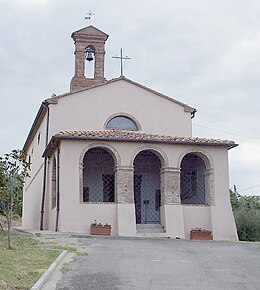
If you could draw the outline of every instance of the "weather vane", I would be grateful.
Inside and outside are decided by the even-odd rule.
[[[90,9],[89,12],[86,13],[85,21],[86,20],[90,21],[89,22],[89,25],[91,25],[91,17],[94,15],[91,11]]]
[[[117,55],[111,58],[120,59],[121,76],[123,76],[123,65],[124,67],[123,63],[123,60],[128,60],[132,59],[127,56],[123,57],[123,52],[122,47],[120,51],[120,56],[117,56]]]

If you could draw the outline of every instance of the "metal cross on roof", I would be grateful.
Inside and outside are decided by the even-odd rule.
[[[89,20],[89,25],[91,25],[91,17],[95,14],[91,12],[91,10],[89,10],[89,12],[86,13],[86,15],[85,20]]]
[[[120,59],[120,66],[121,76],[123,76],[123,60],[128,60],[132,59],[127,56],[123,57],[123,51],[121,47],[120,52],[120,56],[117,56],[117,55],[111,58]]]

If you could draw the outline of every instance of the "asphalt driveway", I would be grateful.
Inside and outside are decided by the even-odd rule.
[[[202,241],[193,241],[162,239],[131,239],[103,238],[99,237],[95,238],[90,237],[88,238],[79,238],[78,240],[88,253],[88,256],[76,256],[72,262],[68,265],[69,271],[65,272],[57,284],[55,288],[59,290],[104,289],[141,289],[216,289],[260,289],[260,243],[237,243]]]

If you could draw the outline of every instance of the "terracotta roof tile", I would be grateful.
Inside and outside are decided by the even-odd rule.
[[[175,143],[188,143],[195,144],[197,143],[223,145],[236,145],[234,141],[208,138],[190,137],[168,136],[163,135],[153,134],[144,133],[136,131],[111,130],[110,130],[104,131],[63,131],[53,136],[58,139],[74,138],[79,139],[102,139],[107,140],[130,141],[141,141]]]
[[[58,144],[60,140],[66,139],[67,140],[91,140],[108,141],[131,142],[154,143],[176,144],[185,145],[191,145],[214,146],[223,146],[229,149],[238,146],[234,141],[217,139],[211,139],[195,137],[166,136],[164,135],[152,134],[144,133],[137,131],[110,130],[109,130],[104,131],[63,131],[59,133],[54,135],[51,139],[42,156],[50,156],[51,153]]]

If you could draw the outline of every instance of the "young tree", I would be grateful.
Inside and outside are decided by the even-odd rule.
[[[28,176],[27,169],[29,168],[29,164],[26,161],[26,156],[23,151],[19,150],[14,150],[10,153],[3,156],[5,157],[0,157],[0,208],[2,212],[5,216],[7,220],[8,234],[8,248],[11,249],[11,229],[12,219],[13,203],[16,198],[17,200],[17,193],[20,192],[21,186],[24,182],[25,177]]]

